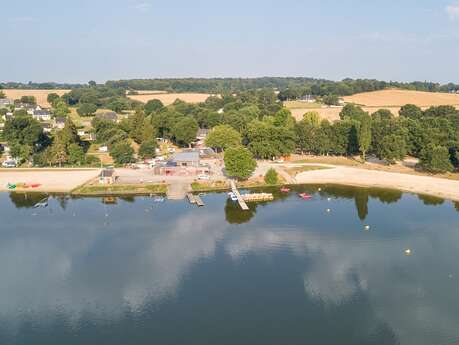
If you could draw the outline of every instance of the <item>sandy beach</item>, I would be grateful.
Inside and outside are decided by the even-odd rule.
[[[99,169],[25,169],[0,169],[0,191],[8,191],[7,186],[8,183],[40,184],[40,187],[36,188],[18,189],[18,191],[30,191],[53,192],[61,192],[66,193],[71,191],[81,185],[98,176],[99,172]]]
[[[434,196],[455,201],[459,201],[459,181],[445,179],[426,176],[412,175],[347,167],[324,165],[330,169],[319,170],[315,170],[299,173],[295,178],[295,182],[299,184],[320,184],[325,183],[367,187],[390,188],[412,193],[423,194]],[[309,164],[312,165],[322,165],[320,164]]]

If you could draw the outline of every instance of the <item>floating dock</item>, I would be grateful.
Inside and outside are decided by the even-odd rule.
[[[269,193],[254,193],[252,194],[246,194],[242,195],[243,200],[246,202],[255,202],[270,201],[274,200],[274,198],[273,194]]]
[[[202,200],[200,196],[192,194],[193,193],[187,193],[187,197],[189,201],[191,204],[195,204],[200,207],[206,206],[205,205],[205,204]]]
[[[238,200],[238,202],[241,208],[245,211],[249,210],[249,208],[246,203],[246,202],[241,195],[238,190],[234,181],[232,180],[230,180],[231,187],[232,191],[236,196]]]

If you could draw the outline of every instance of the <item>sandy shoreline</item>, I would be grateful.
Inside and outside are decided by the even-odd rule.
[[[404,174],[347,167],[335,166],[329,166],[329,169],[308,171],[298,174],[295,178],[295,182],[299,184],[336,184],[363,187],[371,187],[395,189],[406,192],[429,195],[445,199],[449,199],[455,201],[459,201],[459,181],[445,179],[426,176]],[[310,164],[314,166],[319,164]]]
[[[0,172],[0,191],[8,191],[7,186],[8,183],[13,183],[40,184],[40,188],[21,189],[16,191],[39,192],[54,192],[67,193],[80,186],[99,175],[99,169],[24,169],[2,169]]]
[[[428,176],[416,175],[364,169],[324,164],[309,163],[291,164],[282,165],[278,167],[306,166],[310,165],[314,166],[321,165],[329,169],[307,171],[300,173],[288,183],[301,184],[335,184],[362,187],[372,187],[394,189],[406,192],[429,195],[459,202],[459,181],[445,179]],[[100,169],[18,169],[8,170],[3,168],[0,172],[0,192],[8,191],[7,183],[25,183],[29,184],[38,183],[42,186],[38,188],[16,190],[20,192],[46,192],[67,193],[97,177]]]

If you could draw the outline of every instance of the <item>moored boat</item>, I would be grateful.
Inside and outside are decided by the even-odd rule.
[[[313,197],[312,196],[306,193],[300,193],[299,196],[301,198],[304,200],[309,200]]]

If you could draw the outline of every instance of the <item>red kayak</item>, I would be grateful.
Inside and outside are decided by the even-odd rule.
[[[33,188],[37,188],[41,186],[41,184],[31,184],[30,187]]]
[[[283,187],[279,190],[283,193],[289,193],[290,191],[290,189],[286,187]]]
[[[312,196],[306,193],[300,193],[299,196],[301,198],[304,200],[309,200],[313,197]]]

